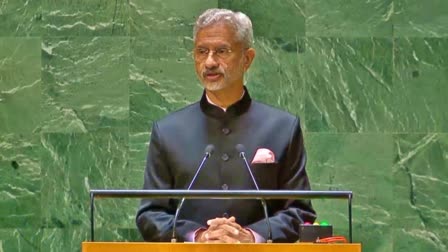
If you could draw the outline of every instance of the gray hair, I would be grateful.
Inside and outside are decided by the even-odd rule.
[[[226,9],[221,9],[213,8],[207,10],[200,15],[196,21],[193,31],[193,37],[195,41],[197,33],[200,29],[220,22],[225,22],[233,26],[236,32],[238,40],[242,42],[247,47],[251,47],[253,43],[253,32],[252,23],[249,17],[245,14],[241,12],[234,12],[230,10]]]

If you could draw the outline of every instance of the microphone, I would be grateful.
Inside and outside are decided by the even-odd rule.
[[[214,145],[210,144],[208,145],[207,145],[204,151],[204,156],[189,185],[187,189],[188,190],[190,190],[198,175],[204,165],[206,161],[212,154],[214,150]],[[175,216],[174,216],[171,242],[173,243],[177,242],[176,235],[176,224],[179,214],[181,208],[185,200],[184,196],[179,203],[176,209]]]
[[[251,170],[245,155],[245,147],[241,144],[237,144],[235,149],[239,152],[239,156],[243,159],[245,166],[254,184],[257,191],[259,191],[259,188],[254,176]],[[264,198],[261,198],[260,200],[263,208],[266,222],[268,229],[268,238],[266,242],[268,243],[272,243],[272,230],[268,215],[267,206],[266,202]]]

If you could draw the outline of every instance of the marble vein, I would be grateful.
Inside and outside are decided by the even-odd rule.
[[[427,135],[417,143],[414,145],[414,149],[413,149],[406,153],[402,153],[402,152],[399,145],[398,151],[400,158],[400,160],[396,163],[400,166],[404,166],[404,164],[417,155],[423,150],[430,144],[437,140],[437,134],[431,134]]]
[[[442,251],[446,251],[447,247],[438,235],[430,231],[426,230],[417,229],[407,230],[402,229],[403,232],[417,239],[426,241],[438,248],[442,249]]]

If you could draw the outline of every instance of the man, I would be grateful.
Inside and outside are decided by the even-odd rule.
[[[222,9],[209,9],[199,16],[194,28],[194,56],[196,73],[205,90],[200,101],[171,114],[157,122],[153,126],[144,180],[144,189],[186,189],[190,182],[204,154],[204,149],[209,143],[214,145],[214,153],[207,161],[191,189],[239,190],[255,188],[250,176],[238,154],[236,144],[243,144],[246,148],[246,154],[260,189],[306,190],[310,188],[305,168],[306,156],[303,144],[303,139],[298,118],[285,112],[251,100],[248,91],[244,85],[244,74],[249,68],[255,56],[255,51],[252,47],[253,39],[252,25],[250,19],[244,14]],[[178,241],[235,243],[246,242],[264,242],[268,237],[268,232],[260,200],[212,200],[192,199],[186,201],[181,210],[177,224]],[[274,242],[293,242],[297,240],[299,224],[306,221],[314,221],[315,213],[309,201],[289,200],[268,200],[267,204]],[[173,219],[178,200],[169,199],[161,200],[144,199],[137,214],[136,222],[145,241],[170,241]]]

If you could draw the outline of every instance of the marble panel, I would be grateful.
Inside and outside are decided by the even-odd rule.
[[[148,152],[150,136],[150,133],[146,132],[139,133],[131,133],[129,136],[129,156],[128,160],[130,171],[133,175],[129,176],[133,179],[132,184],[134,189],[142,189],[143,185],[144,172],[146,165],[146,160]]]
[[[253,99],[287,111],[301,118],[303,127],[305,128],[305,108],[307,88],[305,84],[306,73],[304,70],[306,62],[305,53],[305,42],[302,38],[292,42],[280,41],[274,41],[262,38],[257,38],[254,47],[256,51],[256,55],[254,61],[245,78],[245,82]]]
[[[394,42],[394,57],[393,92],[394,96],[389,97],[387,103],[392,105],[393,110],[391,118],[395,125],[388,131],[405,132],[448,132],[448,112],[446,109],[446,94],[448,94],[448,52],[446,48],[448,45],[448,39],[444,38],[397,38]]]
[[[259,0],[219,0],[219,7],[243,12],[251,18],[254,31],[254,36],[258,38],[262,37],[268,39],[275,41],[286,41],[290,43],[294,43],[298,37],[302,37],[305,36],[305,0],[287,0],[281,1]]]
[[[0,136],[0,228],[6,228],[17,229],[38,229],[41,225],[41,211],[40,207],[41,197],[41,172],[40,155],[42,148],[40,142],[39,135],[32,134],[22,135],[9,134]]]
[[[42,0],[42,33],[47,36],[124,36],[129,35],[129,2],[125,0],[107,1],[99,0]]]
[[[380,252],[392,251],[393,247],[392,230],[392,213],[394,206],[392,169],[394,158],[393,136],[386,134],[336,134],[306,133],[305,140],[308,156],[307,169],[313,190],[348,190],[353,191],[353,236],[354,242],[362,242],[363,251],[376,251]],[[334,225],[334,233],[348,237],[348,206],[346,201],[336,200],[315,200],[313,202],[320,221],[325,220]]]
[[[366,38],[307,38],[306,51],[304,55],[304,82],[307,87],[305,112],[307,131],[314,132],[386,132],[393,130],[396,123],[393,119],[394,113],[401,108],[392,106],[390,98],[396,98],[392,84],[393,62],[392,48],[393,44],[392,39]]]
[[[147,132],[153,121],[159,119],[170,112],[177,110],[189,104],[199,101],[202,94],[202,86],[196,77],[192,55],[193,44],[191,40],[176,36],[171,36],[154,38],[141,36],[133,39],[131,45],[131,55],[130,78],[131,82],[130,89],[130,132]]]
[[[100,129],[127,129],[129,113],[129,38],[125,37],[73,37],[69,38],[46,38],[42,46],[42,52],[43,106],[44,114],[41,130],[45,132],[62,132],[66,133],[94,131]]]
[[[45,228],[42,232],[41,251],[50,252],[58,252],[62,251],[67,252],[77,252],[81,251],[81,242],[90,240],[90,230],[87,228],[77,228]],[[115,241],[119,242],[134,241],[142,241],[140,235],[136,229],[126,229],[100,228],[95,230],[95,241]]]
[[[448,197],[446,193],[448,189],[448,134],[428,133],[430,134],[397,134],[394,138],[394,143],[397,150],[393,168],[394,198],[394,208],[392,212],[393,224],[394,251],[448,251],[448,245]]]
[[[59,133],[52,133],[44,134],[42,141],[44,148],[41,160],[42,164],[42,199],[41,204],[42,208],[43,228],[84,228],[89,230],[90,216],[90,210],[89,189],[123,189],[136,188],[142,185],[131,182],[141,179],[131,177],[128,164],[128,139],[127,132],[112,132],[102,131],[88,134],[80,133],[65,134]],[[135,227],[135,215],[138,205],[137,200],[127,199],[97,199],[95,205],[96,221],[99,228],[106,223],[110,228],[117,227],[123,228]]]
[[[130,18],[131,36],[148,36],[154,39],[160,36],[171,36],[175,35],[180,36],[184,36],[192,38],[193,27],[196,19],[204,10],[211,8],[216,8],[218,5],[218,0],[190,0],[186,1],[170,0],[130,0]]]
[[[448,8],[448,2],[444,0],[427,0],[423,1],[419,0],[394,0],[394,10],[395,14],[393,18],[394,28],[394,37],[448,37],[448,12],[446,11]]]
[[[393,27],[392,21],[394,14],[394,9],[393,0],[305,0],[306,14],[306,37],[392,37]]]
[[[52,252],[58,252],[62,251],[67,252],[81,252],[81,241],[89,241],[90,236],[90,232],[88,227],[66,227],[64,228],[46,228],[42,229],[41,247],[41,251]]]
[[[26,228],[15,229],[11,228],[5,228],[1,227],[0,230],[0,251],[4,252],[15,251],[38,252],[42,251],[41,248],[42,231],[40,229]]]
[[[26,36],[39,36],[41,33],[42,13],[41,4],[42,0],[21,0],[7,1],[8,0],[0,2],[0,36],[15,36],[19,37]]]
[[[22,38],[20,37],[0,37],[0,132],[5,133],[29,133],[38,131],[38,126],[41,121],[41,101],[42,97],[41,92],[41,55],[40,51],[41,39],[37,37]]]

